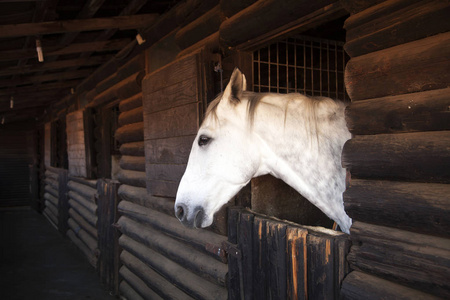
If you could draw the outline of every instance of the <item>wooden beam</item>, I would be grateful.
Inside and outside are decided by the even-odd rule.
[[[142,15],[122,16],[107,18],[98,18],[79,20],[58,21],[37,23],[11,24],[0,26],[0,38],[21,36],[47,34],[73,32],[90,31],[110,29],[116,28],[121,30],[143,28],[148,27],[156,21],[158,14],[140,14]]]
[[[31,73],[50,70],[65,69],[65,68],[78,67],[93,66],[100,65],[104,63],[109,60],[113,56],[109,55],[103,55],[101,56],[96,56],[88,58],[81,58],[51,62],[47,62],[36,64],[31,64],[20,66],[8,67],[0,69],[0,76],[6,76],[10,75]]]
[[[38,86],[25,87],[17,88],[1,89],[0,92],[0,96],[5,95],[10,96],[14,96],[15,94],[28,93],[33,93],[40,92],[44,90],[49,90],[68,89],[72,87],[76,87],[80,81],[81,80],[69,80],[71,81],[67,81],[55,83],[42,84]]]
[[[72,44],[64,48],[54,47],[45,48],[45,44],[43,49],[44,53],[44,56],[62,55],[69,54],[87,52],[99,52],[106,51],[119,50],[125,47],[129,43],[130,39],[114,39],[116,40],[104,41],[97,41],[86,43],[82,43]],[[37,57],[36,51],[34,50],[16,50],[0,51],[0,61],[4,61],[15,60],[25,58],[32,58]]]
[[[16,79],[12,80],[0,80],[0,88],[3,87],[20,86],[18,85],[34,84],[48,81],[76,79],[80,78],[84,78],[90,75],[94,70],[92,69],[84,69],[80,70],[68,72],[64,71],[64,72],[53,73],[41,75],[30,76]]]

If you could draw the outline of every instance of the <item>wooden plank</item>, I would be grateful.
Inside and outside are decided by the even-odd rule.
[[[448,110],[450,88],[441,89],[394,96],[389,96],[361,101],[352,102],[346,109],[346,117],[347,125],[351,133],[355,135],[390,133],[397,133],[419,131],[450,130],[450,117]]]
[[[371,275],[358,271],[352,271],[346,278],[342,286],[340,297],[340,299],[351,300],[367,299],[367,300],[390,299],[399,299],[436,300],[441,298],[413,289],[397,284],[391,281],[387,280]]]
[[[126,170],[141,171],[145,171],[145,157],[143,156],[129,156],[123,155],[120,160],[120,166],[121,168]]]
[[[118,120],[119,124],[119,126],[123,126],[129,124],[141,122],[143,122],[143,108],[144,107],[140,106],[139,107],[120,113]]]
[[[198,102],[177,107],[175,107],[164,111],[148,114],[144,112],[145,140],[167,138],[179,136],[193,135],[197,133],[199,126],[199,107]]]
[[[121,127],[116,130],[115,137],[120,143],[127,143],[143,141],[144,139],[144,122],[139,122],[137,123],[129,124]]]
[[[172,181],[152,180],[148,180],[147,183],[147,190],[151,195],[161,197],[169,197],[174,198],[176,197],[176,193],[179,185],[179,182]]]
[[[97,228],[88,223],[81,215],[74,210],[75,209],[70,208],[69,211],[69,217],[75,221],[78,225],[81,229],[82,228],[93,237],[93,238],[98,239],[98,233]]]
[[[93,214],[88,210],[77,202],[73,200],[70,199],[69,202],[70,207],[73,209],[81,216],[92,226],[96,227],[97,225],[97,220],[98,220],[97,216]]]
[[[360,222],[354,222],[352,226],[351,235],[353,245],[347,258],[352,268],[371,273],[392,281],[447,299],[450,295],[450,284],[447,277],[450,272],[450,240],[426,235],[419,234],[388,227],[378,226]]]
[[[138,171],[124,170],[120,170],[118,174],[118,180],[122,183],[138,187],[146,187],[146,173],[144,172]]]
[[[121,101],[119,105],[119,109],[121,112],[125,112],[139,107],[142,106],[142,93],[138,93],[140,94],[137,94]]]
[[[128,185],[122,184],[119,189],[119,196],[124,200],[146,207],[151,208],[158,211],[166,214],[170,216],[174,216],[174,204],[175,200],[173,198],[159,197],[154,197],[147,193],[147,188],[141,188]]]
[[[67,185],[69,189],[70,190],[75,192],[80,195],[88,201],[92,203],[93,204],[95,204],[95,195],[97,192],[96,188],[77,182],[70,180]]]
[[[357,136],[347,142],[344,146],[342,158],[342,163],[345,168],[349,169],[353,177],[361,179],[387,179],[415,181],[422,181],[440,183],[450,183],[450,171],[448,167],[450,164],[450,131],[442,131],[440,132],[434,132],[394,134],[384,134],[368,136]]]
[[[191,77],[187,79],[176,83],[172,85],[169,85],[151,93],[150,94],[144,93],[144,96],[146,100],[145,109],[145,114],[151,115],[151,113],[169,109],[178,106],[190,103],[198,102],[198,89],[196,83]]]
[[[363,180],[353,179],[344,194],[344,202],[346,211],[353,219],[373,224],[397,228],[424,234],[435,235],[450,238],[450,221],[448,217],[450,214],[450,185],[446,184],[420,183],[414,183],[387,181]]]
[[[346,43],[344,47],[345,51],[352,57],[354,57],[424,38],[450,30],[450,22],[447,17],[450,13],[450,6],[446,3],[442,1],[419,1],[414,3],[404,0],[396,0],[383,3],[357,14],[350,16],[345,22],[344,27],[346,30]]]
[[[350,59],[346,66],[345,75],[346,89],[352,101],[355,101],[430,90],[447,88],[450,81],[450,40],[450,32],[447,32],[397,46],[360,56]]]
[[[228,271],[227,265],[214,259],[208,255],[202,253],[192,248],[181,242],[171,238],[160,232],[148,226],[143,226],[139,223],[127,217],[121,217],[118,223],[123,234],[120,239],[121,244],[126,245],[131,245],[134,241],[146,246],[149,250],[158,252],[159,255],[163,255],[173,263],[177,263],[185,269],[191,272],[200,282],[206,279],[219,286],[225,287],[226,279],[226,275]]]
[[[184,57],[165,66],[165,67],[147,75],[144,79],[142,83],[143,95],[144,99],[144,110],[147,111],[147,107],[146,104],[147,98],[150,98],[150,94],[165,87],[179,83],[188,79],[192,78],[193,80],[199,76],[197,62],[199,54],[195,53],[195,54]]]
[[[139,142],[135,142],[125,143],[120,146],[120,151],[122,155],[137,156],[145,156],[145,148],[144,141],[137,141]]]
[[[269,299],[269,280],[268,265],[269,265],[267,244],[266,239],[267,234],[266,227],[267,219],[256,216],[255,215],[253,223],[253,235],[252,248],[253,246],[252,259],[252,284],[248,283],[247,285],[253,289],[251,290],[246,289],[246,283],[244,286],[244,291],[252,293],[246,295],[254,295],[255,299]]]
[[[118,16],[107,18],[78,19],[72,20],[35,23],[10,24],[6,25],[0,25],[0,38],[34,35],[50,34],[72,32],[91,31],[117,28],[122,30],[131,29],[144,28],[152,25],[158,16],[157,14],[137,14],[139,15],[125,16]]]
[[[124,280],[120,283],[120,291],[127,299],[134,300],[140,300],[149,299],[162,300],[164,299],[147,286],[147,284],[139,277],[129,270],[125,265],[120,268],[120,274]]]
[[[171,181],[180,182],[186,168],[186,164],[177,165],[173,164],[147,164],[146,173],[147,173],[147,177],[150,181],[154,180],[161,181]]]
[[[188,135],[188,136],[168,138],[161,139],[147,140],[145,143],[145,147],[146,157],[147,163],[162,164],[168,164],[172,163],[177,164],[183,164],[187,163],[192,146],[194,140],[196,135]]]
[[[308,231],[304,229],[288,226],[286,231],[287,247],[287,294],[288,299],[308,299],[307,288],[307,243],[306,238]]]
[[[286,247],[287,243],[286,236],[286,224],[274,221],[267,222],[267,234],[268,254],[270,263],[268,269],[269,277],[270,299],[287,299],[287,279],[286,264],[287,258],[286,254],[287,250]]]

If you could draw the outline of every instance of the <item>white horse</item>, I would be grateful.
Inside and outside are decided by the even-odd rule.
[[[192,147],[186,170],[181,180],[177,193],[175,205],[175,215],[185,225],[198,228],[212,225],[214,214],[254,177],[269,174],[281,179],[297,191],[337,223],[344,232],[349,233],[351,222],[344,209],[343,194],[345,187],[346,171],[341,165],[341,154],[344,143],[352,137],[347,128],[344,115],[345,104],[323,97],[309,97],[298,94],[255,93],[246,91],[246,77],[236,68],[224,92],[210,104]]]

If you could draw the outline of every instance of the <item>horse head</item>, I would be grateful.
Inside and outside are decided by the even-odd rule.
[[[258,168],[258,149],[249,142],[251,136],[246,128],[246,107],[242,103],[243,94],[246,89],[246,80],[244,75],[236,68],[228,84],[223,93],[211,103],[192,146],[186,170],[181,180],[177,193],[175,205],[175,214],[184,225],[191,227],[206,227],[212,224],[214,214],[236,194],[242,187],[246,185],[255,174]]]

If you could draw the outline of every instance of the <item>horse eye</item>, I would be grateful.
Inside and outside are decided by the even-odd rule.
[[[206,136],[203,135],[199,137],[198,144],[199,146],[203,146],[207,145],[210,140],[210,138]]]

